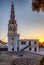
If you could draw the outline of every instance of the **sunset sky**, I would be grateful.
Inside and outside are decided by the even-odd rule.
[[[39,39],[41,42],[44,41],[44,12],[39,11],[41,12],[37,13],[39,12],[33,12],[32,9],[32,4],[31,6],[32,1],[30,0],[14,0],[14,4],[15,8],[14,6],[15,10],[16,19],[18,26],[18,33],[20,33],[20,38],[25,39]],[[8,29],[8,25],[10,18],[10,16],[11,12],[10,14],[11,8],[11,4],[12,0],[0,0],[0,40],[2,40],[6,42],[9,41],[7,39]]]

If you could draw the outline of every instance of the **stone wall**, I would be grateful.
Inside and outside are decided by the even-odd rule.
[[[29,58],[21,58],[23,59],[20,58],[18,59],[14,59],[11,64],[12,65],[39,65],[39,61],[35,59]]]
[[[39,65],[39,62],[43,56],[41,55],[36,54],[28,52],[0,52],[0,65]]]

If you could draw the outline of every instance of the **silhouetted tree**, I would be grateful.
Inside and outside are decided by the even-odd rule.
[[[38,65],[44,65],[44,57],[40,60],[40,64]]]
[[[35,11],[39,12],[40,10],[43,11],[44,11],[44,0],[32,0],[32,10]]]

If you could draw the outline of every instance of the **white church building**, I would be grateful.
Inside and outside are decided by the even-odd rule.
[[[14,4],[14,2],[12,2],[11,8],[11,12],[10,19],[8,25],[8,51],[27,51],[34,52],[38,52],[39,47],[38,42],[39,44],[39,40],[35,39],[27,39],[29,40],[25,39],[20,39],[20,34],[17,33],[17,23],[15,17]]]

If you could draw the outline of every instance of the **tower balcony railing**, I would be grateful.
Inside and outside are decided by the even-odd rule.
[[[16,33],[8,33],[8,36],[16,36],[18,34]]]

